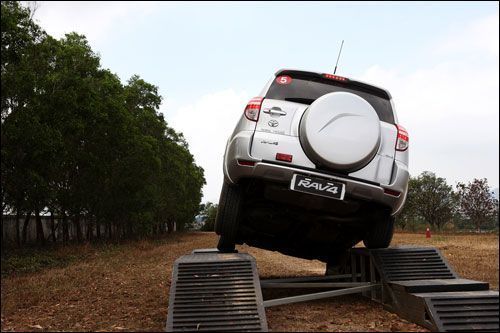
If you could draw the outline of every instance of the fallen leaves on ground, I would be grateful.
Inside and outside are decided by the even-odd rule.
[[[117,251],[97,251],[91,247],[81,249],[94,252],[81,261],[69,263],[67,267],[46,269],[40,272],[2,277],[1,286],[1,315],[2,331],[164,331],[168,308],[168,295],[173,263],[179,256],[190,253],[194,248],[210,248],[216,245],[217,237],[212,233],[193,232],[170,235],[163,241],[139,241],[119,246]],[[360,296],[344,296],[335,298],[268,308],[266,312],[270,331],[426,331],[422,327],[408,322],[387,311],[380,305]],[[435,246],[444,249],[444,254],[460,275],[466,278],[488,281],[493,288],[498,288],[498,235],[472,235],[442,236],[425,239],[425,235],[407,234],[396,234],[393,243]],[[322,275],[326,266],[318,261],[304,260],[246,246],[239,246],[240,251],[249,253],[256,257],[260,275],[264,277]]]

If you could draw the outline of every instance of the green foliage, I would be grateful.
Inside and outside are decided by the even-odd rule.
[[[65,267],[70,263],[82,257],[72,254],[74,255],[61,255],[61,253],[53,251],[42,251],[39,249],[26,249],[28,250],[19,251],[13,254],[6,255],[2,255],[1,260],[1,273],[2,277],[14,274],[20,274],[37,272],[45,268]]]
[[[159,110],[162,98],[158,93],[158,88],[135,75],[124,86],[115,74],[100,67],[100,57],[91,49],[84,35],[71,33],[59,40],[50,37],[32,21],[30,11],[15,2],[2,2],[2,144],[1,148],[2,166],[2,208],[22,214],[41,211],[46,207],[52,212],[69,219],[79,227],[80,216],[87,220],[107,224],[108,237],[134,237],[163,231],[166,225],[172,231],[174,223],[181,229],[197,213],[202,194],[201,189],[205,182],[202,168],[196,165],[183,136],[168,126]]]

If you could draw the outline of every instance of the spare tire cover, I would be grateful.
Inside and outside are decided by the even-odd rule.
[[[354,94],[346,92],[334,92],[322,96],[312,103],[302,117],[299,131],[300,141],[307,156],[315,163],[332,169],[344,171],[352,171],[360,169],[370,162],[377,152],[380,142],[380,123],[378,115],[372,106],[364,99]]]

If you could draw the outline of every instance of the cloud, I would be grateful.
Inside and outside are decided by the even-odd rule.
[[[60,38],[65,34],[73,31],[85,35],[92,44],[103,42],[115,31],[117,26],[122,27],[122,29],[130,28],[130,22],[137,22],[155,9],[157,2],[125,2],[118,5],[114,2],[96,2],[80,1],[76,2],[66,1],[42,1],[37,3],[38,7],[33,18],[53,37]]]
[[[410,172],[415,175],[425,170],[434,171],[441,176],[449,179],[451,184],[460,181],[467,181],[477,178],[487,177],[493,187],[498,186],[499,130],[499,93],[498,38],[498,15],[472,22],[467,28],[443,39],[442,47],[437,50],[431,47],[428,51],[429,56],[434,60],[432,65],[422,66],[409,73],[375,65],[365,71],[361,79],[387,88],[393,96],[400,123],[407,128],[410,134]]]
[[[436,53],[441,54],[461,53],[470,54],[470,53],[477,54],[480,52],[481,56],[491,56],[499,58],[499,15],[497,13],[469,23],[453,32],[453,34],[440,41],[435,47]]]
[[[218,201],[223,179],[222,165],[224,152],[227,141],[243,112],[244,107],[251,97],[250,95],[243,91],[238,92],[230,89],[220,91],[211,93],[200,97],[198,101],[178,108],[168,120],[170,126],[183,133],[189,144],[190,151],[194,156],[197,164],[204,168],[207,182],[203,190],[204,196],[203,201],[209,201],[217,203]]]

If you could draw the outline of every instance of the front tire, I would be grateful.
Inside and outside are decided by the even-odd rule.
[[[243,194],[241,187],[237,185],[231,185],[225,182],[224,183],[221,192],[215,226],[215,230],[220,236],[217,248],[221,252],[227,253],[228,252],[234,252],[239,222],[239,216],[242,202]]]
[[[394,217],[387,214],[382,217],[376,219],[376,221],[368,231],[364,237],[363,242],[366,247],[370,249],[385,248],[389,247],[393,237],[394,229]]]

